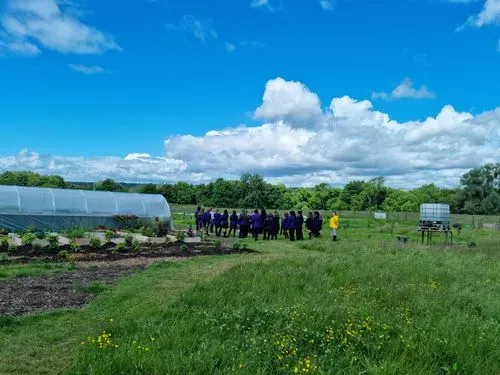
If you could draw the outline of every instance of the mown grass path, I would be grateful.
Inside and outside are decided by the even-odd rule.
[[[160,311],[166,308],[170,302],[190,288],[201,282],[209,281],[234,266],[242,263],[273,259],[284,254],[264,253],[260,254],[223,256],[215,257],[200,257],[176,262],[168,261],[152,266],[145,271],[125,278],[109,293],[99,296],[89,306],[82,310],[69,310],[19,317],[0,317],[0,374],[53,374],[66,373],[79,352],[82,339],[94,334],[101,325],[111,319],[118,323],[129,320],[140,322],[142,316]]]

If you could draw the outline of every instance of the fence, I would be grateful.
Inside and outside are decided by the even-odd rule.
[[[480,228],[484,224],[500,224],[500,216],[480,215],[473,215],[451,214],[451,224],[458,223],[464,225],[468,225],[474,228]],[[420,212],[387,212],[387,221],[410,222],[418,223],[420,216]],[[374,211],[361,211],[341,210],[337,210],[338,216],[346,218],[373,218]],[[193,215],[196,208],[194,205],[186,205],[170,204],[173,213],[182,213],[190,215]],[[319,210],[320,213],[325,216],[329,215],[330,211]],[[227,209],[231,213],[234,208],[218,208],[221,210]],[[241,209],[236,209],[237,212],[241,212]]]

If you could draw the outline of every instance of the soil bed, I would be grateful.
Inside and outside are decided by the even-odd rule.
[[[111,285],[120,277],[144,269],[151,263],[168,260],[173,261],[201,255],[222,255],[238,253],[248,253],[253,251],[246,249],[234,249],[218,246],[211,242],[204,242],[196,244],[154,245],[141,247],[140,251],[134,252],[130,249],[118,252],[108,248],[96,251],[89,249],[71,255],[77,267],[76,271],[55,274],[13,279],[0,282],[0,314],[14,315],[51,310],[61,308],[80,308],[96,296],[88,286],[96,283]],[[53,262],[62,261],[68,261],[53,251],[35,250],[25,247],[9,259],[9,263]]]
[[[133,266],[115,264],[107,267],[92,267],[80,269],[70,272],[44,276],[35,277],[19,278],[0,282],[0,314],[17,315],[32,312],[37,312],[61,308],[68,308],[81,307],[90,301],[94,296],[94,294],[84,292],[81,288],[93,282],[97,282],[113,283],[121,276],[145,268],[145,265],[131,265]]]
[[[114,244],[107,243],[98,250],[87,247],[82,247],[79,252],[70,254],[74,261],[78,262],[95,261],[113,261],[140,257],[141,258],[189,257],[204,255],[223,255],[243,253],[249,253],[254,251],[247,249],[234,249],[222,246],[216,246],[215,243],[209,241],[200,243],[163,245],[151,245],[143,244],[137,251],[127,248],[117,251]],[[69,247],[61,246],[57,250],[45,249],[34,249],[25,246],[18,249],[10,254],[9,263],[29,263],[33,261],[40,262],[49,262],[66,261],[69,259],[61,257],[60,251],[65,251],[69,252]]]

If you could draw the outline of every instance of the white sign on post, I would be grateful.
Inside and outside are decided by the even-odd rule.
[[[377,212],[375,212],[374,215],[374,219],[381,220],[387,220],[387,213]]]

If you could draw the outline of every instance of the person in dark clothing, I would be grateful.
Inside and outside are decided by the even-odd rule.
[[[203,215],[203,226],[206,233],[207,236],[209,233],[209,229],[212,213],[211,214],[211,209],[208,209]]]
[[[318,211],[316,211],[314,212],[313,221],[313,233],[314,237],[318,238],[320,235],[321,228],[322,224],[322,221],[320,215]]]
[[[279,214],[276,210],[272,218],[271,240],[277,240],[278,233],[280,229],[280,219]]]
[[[296,220],[296,233],[297,241],[301,241],[304,239],[303,236],[303,230],[304,218],[300,209],[298,212],[298,214]]]
[[[255,240],[256,241],[257,241],[260,233],[262,232],[263,228],[263,224],[261,215],[257,209],[256,209],[253,214],[251,218],[252,228],[252,233]]]
[[[213,225],[215,228],[215,233],[217,237],[219,237],[221,233],[221,220],[222,216],[217,208],[216,211],[213,217]]]
[[[264,223],[264,239],[267,240],[271,240],[272,235],[273,231],[273,215],[269,214],[270,215],[267,215],[265,220]]]
[[[237,228],[238,226],[238,216],[235,210],[233,210],[233,212],[229,218],[230,227],[228,236],[230,237],[231,235],[232,230],[233,232],[233,237],[235,237]]]
[[[283,215],[281,226],[281,230],[280,234],[283,234],[286,240],[287,239],[289,238],[288,225],[289,214],[285,212]]]
[[[288,229],[289,233],[290,241],[295,241],[295,234],[297,222],[296,217],[296,215],[294,211],[290,211],[290,214],[288,218]]]
[[[240,228],[239,237],[240,238],[247,238],[249,229],[250,221],[250,219],[248,215],[246,210],[243,210],[239,217],[239,219],[238,223]]]
[[[229,226],[229,215],[227,210],[224,210],[223,214],[221,216],[221,223],[220,227],[221,229],[219,233],[220,236],[221,234],[222,228],[224,231],[224,237],[227,237],[227,230]]]
[[[311,239],[313,237],[314,233],[313,228],[314,224],[313,213],[311,212],[309,212],[308,216],[305,222],[305,227],[309,234],[309,239]]]
[[[200,227],[199,228],[198,216],[201,210],[201,208],[202,207],[198,206],[194,214],[195,226],[196,224],[196,230],[199,231]]]
[[[262,209],[261,212],[261,220],[263,224],[262,232],[263,234],[263,239],[266,240],[268,236],[268,231],[266,227],[267,213],[265,209]]]
[[[203,225],[204,215],[205,213],[203,208],[201,208],[198,212],[196,220],[197,220],[197,231],[202,231],[203,229]]]

